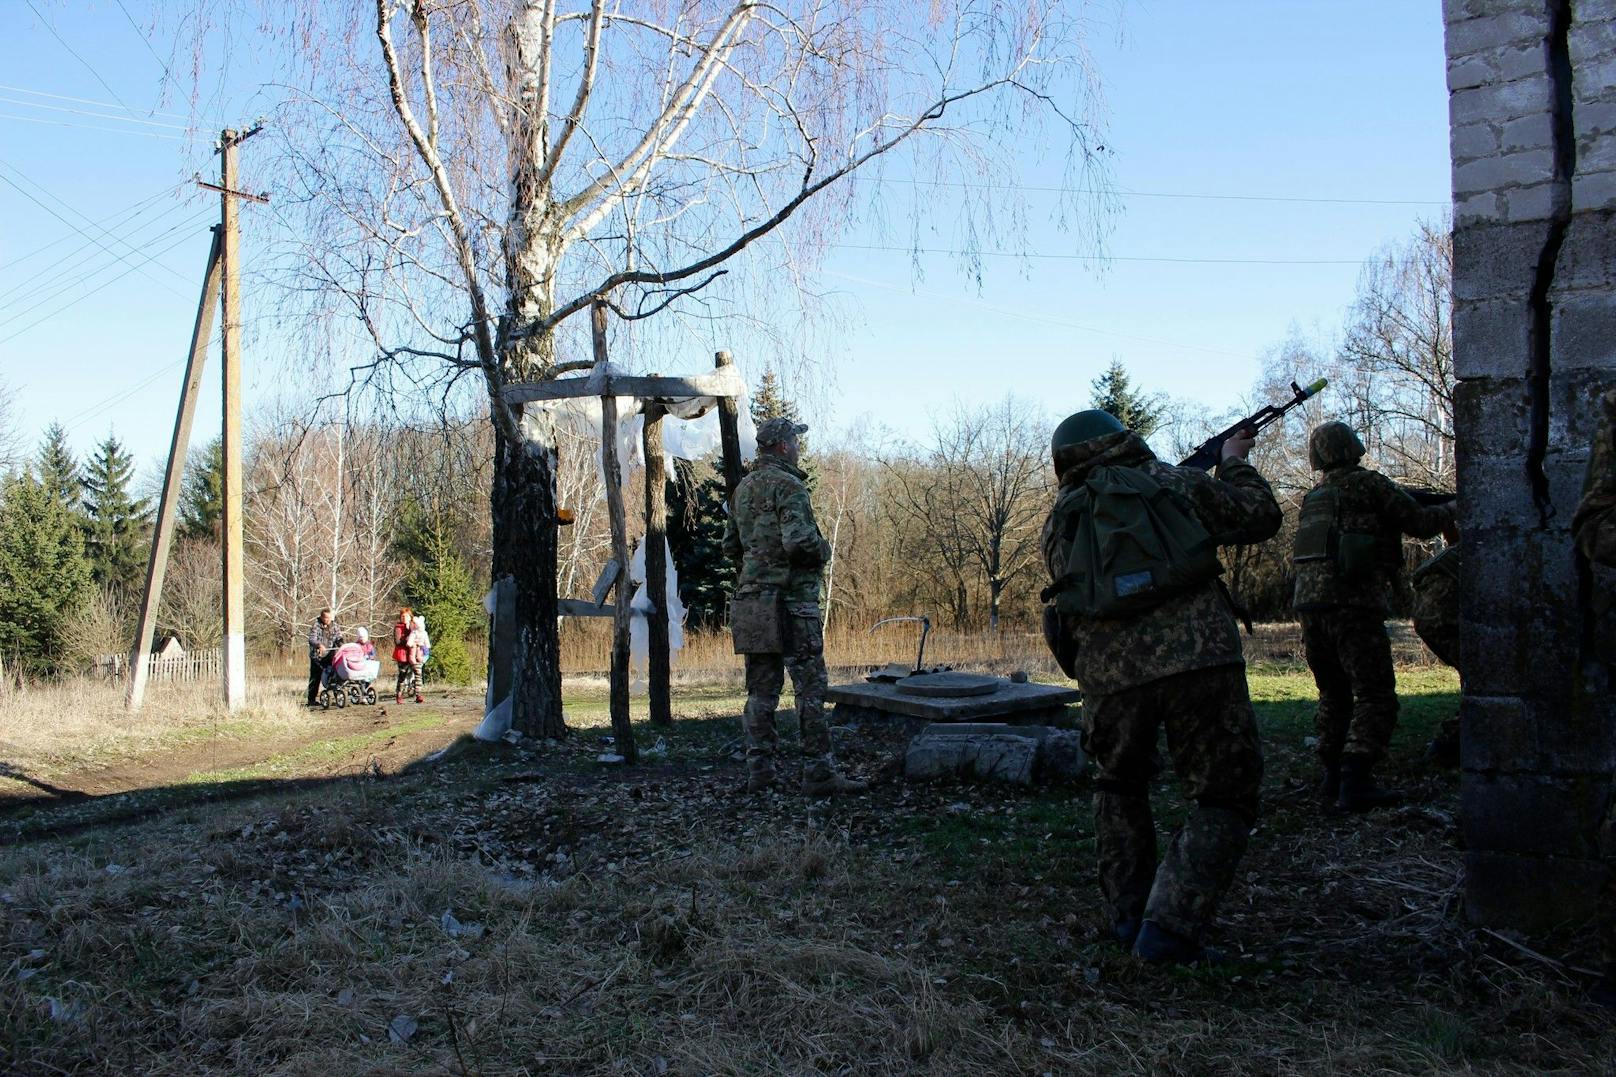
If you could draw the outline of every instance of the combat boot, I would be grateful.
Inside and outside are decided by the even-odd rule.
[[[1142,924],[1132,950],[1132,954],[1148,964],[1157,965],[1206,965],[1222,963],[1224,957],[1219,951],[1204,947],[1192,939],[1165,928],[1148,919]]]
[[[1318,788],[1318,792],[1321,803],[1327,807],[1334,807],[1339,799],[1341,783],[1341,764],[1339,759],[1329,760],[1322,760],[1323,768],[1323,776]]]
[[[1402,801],[1404,795],[1398,790],[1382,788],[1375,784],[1373,777],[1373,764],[1366,759],[1349,757],[1342,762],[1339,795],[1336,805],[1338,809],[1351,813],[1362,813],[1378,808],[1394,806]]]
[[[1111,927],[1112,934],[1116,941],[1126,950],[1132,951],[1141,931],[1142,925],[1141,919],[1131,916],[1123,916],[1115,921]]]
[[[804,768],[802,782],[802,791],[809,796],[824,797],[843,794],[864,792],[868,787],[868,783],[847,778],[836,770],[829,756],[819,759],[814,759]]]

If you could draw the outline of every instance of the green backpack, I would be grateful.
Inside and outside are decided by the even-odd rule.
[[[1067,550],[1064,572],[1040,595],[1061,613],[1098,619],[1133,616],[1216,578],[1222,572],[1214,540],[1182,496],[1137,467],[1099,467],[1057,504],[1055,527]]]

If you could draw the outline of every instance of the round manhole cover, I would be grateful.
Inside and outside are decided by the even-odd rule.
[[[954,697],[986,695],[995,692],[1003,682],[1001,678],[957,672],[941,672],[911,676],[896,682],[897,691],[902,694],[925,697]]]

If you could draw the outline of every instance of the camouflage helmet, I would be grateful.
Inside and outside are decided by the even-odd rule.
[[[1061,450],[1089,440],[1124,431],[1125,427],[1115,416],[1103,410],[1091,409],[1070,415],[1057,426],[1051,438],[1051,455],[1058,454]]]
[[[1308,448],[1310,466],[1316,470],[1357,463],[1365,454],[1365,447],[1354,430],[1343,421],[1331,421],[1318,426],[1310,434]]]
[[[808,426],[785,417],[774,417],[758,425],[755,438],[756,444],[760,448],[783,443],[797,437],[808,430]]]

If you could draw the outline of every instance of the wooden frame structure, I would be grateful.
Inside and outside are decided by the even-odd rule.
[[[503,398],[512,405],[595,397],[602,400],[602,467],[614,556],[590,601],[571,599],[557,601],[560,616],[613,616],[609,706],[615,744],[627,762],[638,758],[630,722],[628,669],[631,598],[627,528],[617,438],[619,418],[618,397],[633,397],[644,416],[643,443],[645,462],[645,584],[652,608],[647,612],[649,716],[653,725],[671,725],[671,661],[667,604],[666,515],[662,421],[672,406],[704,398],[714,398],[718,412],[726,498],[731,497],[741,478],[738,399],[746,389],[727,351],[716,352],[713,373],[686,377],[611,375],[607,364],[606,301],[597,299],[591,310],[594,370],[586,377],[509,384]],[[615,603],[608,609],[604,604],[606,594],[615,585]]]

